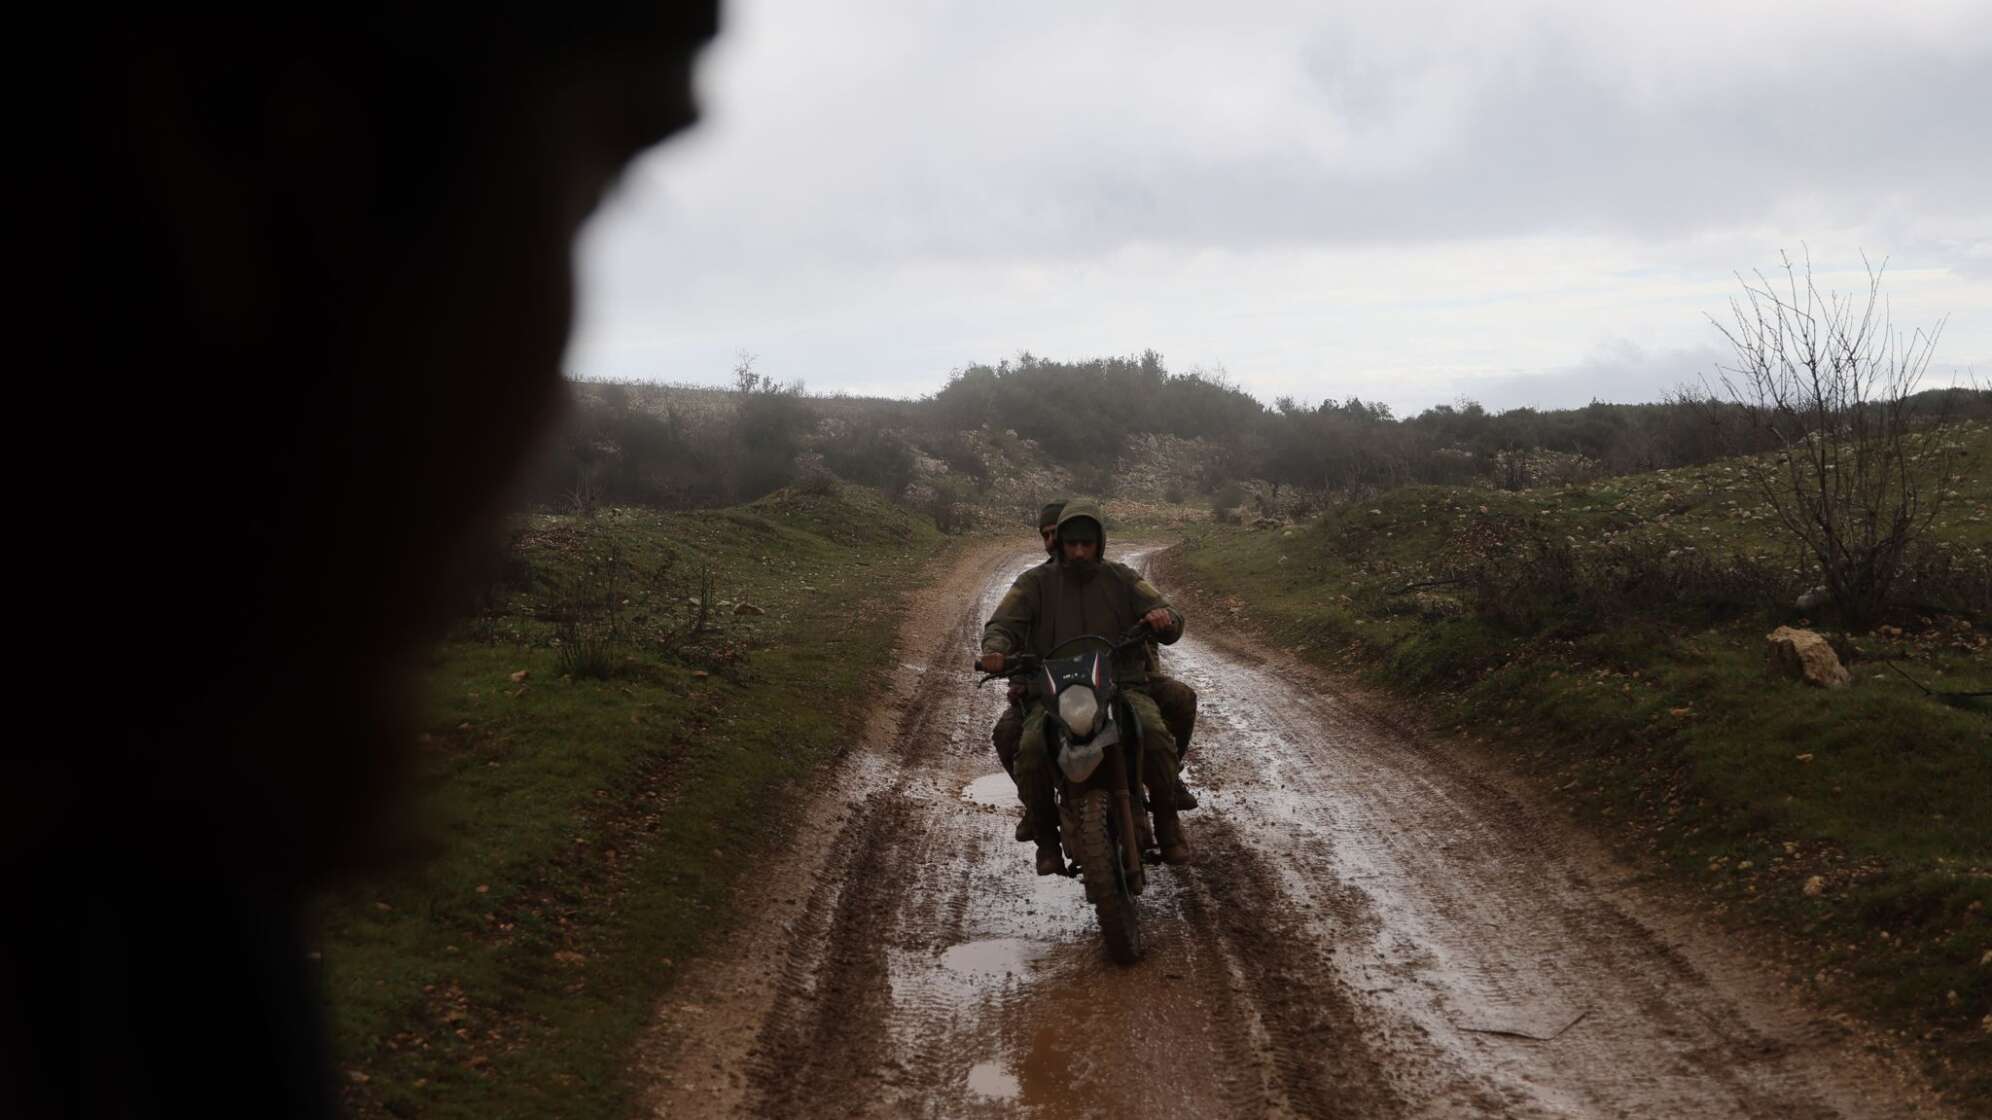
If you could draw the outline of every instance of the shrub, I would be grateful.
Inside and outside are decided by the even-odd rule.
[[[973,491],[965,480],[954,477],[944,477],[935,481],[932,495],[924,505],[923,510],[943,533],[954,534],[964,532],[972,527],[969,503]]]
[[[619,645],[605,634],[583,626],[571,619],[564,619],[556,625],[555,648],[556,664],[562,674],[580,678],[606,680],[612,677],[617,667],[619,652]]]
[[[1083,463],[1071,468],[1072,490],[1073,494],[1104,500],[1112,496],[1116,488],[1117,476],[1109,465]]]
[[[738,482],[734,501],[750,501],[787,485],[796,478],[796,461],[804,436],[814,424],[814,415],[802,399],[800,385],[783,384],[752,371],[751,358],[744,357],[736,370],[738,398],[732,453]]]
[[[567,573],[547,578],[553,591],[546,607],[553,621],[556,662],[563,674],[600,679],[610,678],[619,666],[619,657],[630,641],[629,625],[624,606],[629,568],[621,547],[613,537],[599,536],[590,531],[584,539],[577,566]]]
[[[1945,453],[1951,416],[1944,412],[1918,423],[1916,394],[1943,325],[1905,337],[1895,330],[1880,295],[1882,272],[1871,268],[1865,297],[1819,291],[1807,259],[1802,269],[1786,256],[1783,283],[1775,285],[1761,274],[1732,305],[1732,325],[1715,324],[1733,351],[1735,364],[1721,369],[1721,385],[1735,409],[1710,408],[1711,419],[1732,422],[1724,431],[1737,452],[1768,441],[1775,453],[1742,458],[1753,482],[1790,536],[1805,546],[1840,611],[1856,626],[1877,619],[1888,601],[1907,553],[1927,534],[1965,466]]]
[[[802,467],[796,488],[805,494],[813,496],[830,496],[836,492],[837,480],[835,475],[821,464],[820,460]]]
[[[1992,559],[1983,548],[1972,550],[1950,544],[1921,541],[1907,551],[1896,588],[1902,606],[1919,611],[1949,613],[1972,619],[1992,621]]]
[[[930,449],[956,474],[974,480],[977,484],[986,485],[990,476],[990,470],[986,458],[963,432],[948,432],[933,443]]]
[[[1649,533],[1605,541],[1577,542],[1535,518],[1504,522],[1486,517],[1472,524],[1440,564],[1449,579],[1465,586],[1474,613],[1511,630],[1534,633],[1552,625],[1586,631],[1633,612],[1689,610],[1713,617],[1774,608],[1789,602],[1801,589],[1788,559],[1715,550]]]
[[[915,476],[914,454],[902,438],[875,423],[839,420],[829,422],[833,428],[817,440],[817,447],[824,465],[845,480],[878,488],[888,499],[898,499]]]

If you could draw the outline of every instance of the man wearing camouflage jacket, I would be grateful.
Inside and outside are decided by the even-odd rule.
[[[1184,619],[1147,580],[1125,565],[1105,560],[1106,536],[1099,506],[1085,500],[1068,503],[1057,520],[1057,561],[1021,573],[984,628],[981,666],[988,672],[1001,672],[1007,655],[1017,653],[1048,654],[1061,643],[1087,634],[1115,637],[1145,621],[1162,644],[1171,644],[1181,636]],[[1113,667],[1129,707],[1139,724],[1146,755],[1143,765],[1160,848],[1165,862],[1180,863],[1190,858],[1174,799],[1178,759],[1175,739],[1148,692],[1149,652],[1144,646],[1122,650]],[[1045,711],[1040,698],[1033,698],[1024,717],[1013,774],[1035,830],[1038,874],[1057,874],[1065,869],[1059,849],[1057,816],[1045,740]]]
[[[1155,643],[1148,643],[1148,690],[1177,744],[1179,761],[1186,761],[1196,720],[1199,694],[1187,684],[1162,673]],[[992,742],[1003,769],[1014,777],[1014,762],[1020,743],[1027,706],[1025,685],[1013,680],[1009,687],[1006,707],[992,731]],[[1060,498],[1041,507],[1037,526],[1048,558],[1040,567],[1048,567],[1056,562],[1057,547],[1055,529],[1067,501]],[[1175,785],[1174,805],[1180,812],[1198,809],[1199,803],[1179,778]],[[1024,815],[1016,827],[1015,838],[1021,842],[1035,841],[1036,831],[1027,803]]]

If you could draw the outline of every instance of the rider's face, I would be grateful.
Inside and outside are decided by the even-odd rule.
[[[1048,552],[1054,547],[1055,528],[1048,527],[1040,529],[1041,539],[1043,544]]]
[[[1096,559],[1098,555],[1098,541],[1084,540],[1064,540],[1061,544],[1064,559],[1071,561],[1083,561]]]

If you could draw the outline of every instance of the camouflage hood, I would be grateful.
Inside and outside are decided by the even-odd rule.
[[[1057,523],[1061,538],[1065,527],[1070,522],[1081,519],[1091,520],[1099,531],[1099,560],[1104,561],[1107,556],[1107,537],[1103,515],[1098,504],[1091,499],[1073,499],[1066,503]]]

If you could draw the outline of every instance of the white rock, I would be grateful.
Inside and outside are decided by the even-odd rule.
[[[1814,631],[1781,626],[1768,635],[1770,665],[1773,670],[1816,686],[1828,688],[1844,688],[1850,683],[1851,677],[1826,639]]]

